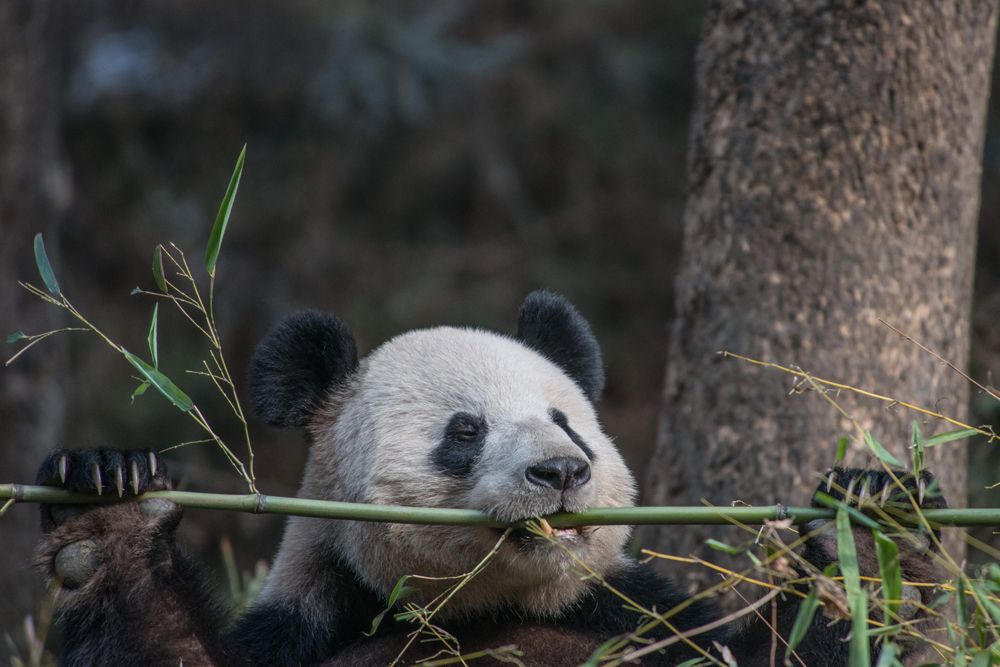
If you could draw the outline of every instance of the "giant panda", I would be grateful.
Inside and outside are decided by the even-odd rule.
[[[386,342],[359,362],[354,339],[341,320],[319,312],[297,313],[278,324],[260,344],[249,366],[250,395],[256,414],[274,426],[302,429],[310,448],[300,492],[301,497],[396,505],[475,508],[509,524],[562,511],[633,505],[636,482],[596,416],[595,405],[605,384],[601,353],[589,325],[564,297],[542,290],[526,297],[513,337],[473,328],[440,327],[407,332]],[[471,570],[497,545],[502,532],[492,528],[429,526],[290,518],[265,586],[250,608],[233,620],[215,604],[206,578],[173,539],[181,508],[160,498],[94,507],[43,506],[38,565],[57,591],[62,627],[61,662],[67,665],[383,665],[393,663],[414,626],[387,615],[373,637],[365,634],[403,574],[445,579]],[[476,664],[496,664],[488,650],[515,644],[523,664],[578,665],[608,639],[633,632],[645,619],[619,596],[668,616],[644,636],[655,640],[693,629],[698,632],[644,658],[644,664],[674,665],[700,657],[718,664],[727,652],[742,666],[770,664],[772,651],[785,649],[768,624],[787,639],[800,597],[778,598],[767,623],[754,618],[746,625],[717,623],[721,615],[708,602],[688,600],[675,586],[626,554],[627,526],[555,530],[549,538],[514,529],[500,545],[491,563],[443,606],[432,623],[458,640],[462,653],[484,652]],[[95,449],[53,451],[40,468],[37,481],[78,491],[130,495],[171,487],[164,462],[152,451]],[[796,651],[802,665],[847,665],[849,622],[817,616]],[[869,489],[875,498],[891,480],[881,471],[835,470],[829,488]],[[902,543],[904,578],[931,580],[927,555]],[[806,542],[804,557],[820,569],[836,559],[836,544],[819,536]],[[413,578],[413,602],[427,602],[452,580]],[[400,664],[410,664],[439,652],[440,644],[416,642]],[[877,567],[862,553],[862,568],[875,575]],[[592,568],[585,577],[573,556]],[[944,502],[927,497],[925,506]]]

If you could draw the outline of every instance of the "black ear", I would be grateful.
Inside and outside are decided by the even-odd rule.
[[[281,427],[304,427],[327,399],[330,389],[344,380],[357,368],[358,360],[355,341],[347,327],[338,319],[328,314],[317,311],[305,311],[285,318],[270,331],[256,349],[250,363],[248,374],[251,401],[255,413],[270,424]]]
[[[603,390],[605,379],[600,348],[588,323],[564,296],[545,290],[539,290],[529,294],[522,304],[519,317],[517,336],[521,341],[559,366],[581,387],[591,402],[596,402]]]

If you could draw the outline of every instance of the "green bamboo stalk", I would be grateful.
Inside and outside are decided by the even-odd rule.
[[[185,507],[348,520],[414,524],[481,526],[504,528],[505,524],[477,510],[376,505],[253,494],[235,495],[178,491],[156,491],[134,498],[125,498],[126,502],[152,498],[166,499]],[[835,511],[828,509],[774,505],[753,507],[634,507],[596,508],[577,513],[557,513],[545,518],[554,527],[609,525],[702,525],[734,523],[755,524],[788,516],[796,523],[835,518]],[[105,504],[123,501],[112,494],[83,494],[46,486],[0,484],[0,500],[57,504]],[[923,510],[923,515],[933,524],[948,526],[1000,526],[1000,508]],[[906,523],[905,516],[898,519]]]

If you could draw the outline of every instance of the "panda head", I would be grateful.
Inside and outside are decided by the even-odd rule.
[[[474,329],[443,327],[408,332],[386,342],[359,363],[353,338],[340,320],[313,311],[292,316],[273,329],[256,351],[250,367],[251,398],[257,413],[272,425],[305,428],[313,443],[301,491],[304,496],[365,503],[478,509],[504,522],[593,507],[632,505],[635,482],[611,440],[603,433],[593,406],[605,383],[600,352],[589,325],[569,302],[552,292],[538,291],[524,299],[515,337]],[[493,529],[292,519],[275,567],[275,576],[295,577],[303,562],[329,553],[344,561],[370,587],[386,594],[404,573],[446,578],[471,570],[496,543],[500,533]],[[541,614],[554,614],[574,599],[583,586],[573,557],[602,573],[619,564],[629,530],[619,525],[556,531],[556,543],[521,532],[507,537],[490,567],[449,606],[469,612],[511,603]]]

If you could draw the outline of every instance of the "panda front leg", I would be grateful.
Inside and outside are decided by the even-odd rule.
[[[901,490],[891,476],[884,470],[834,469],[816,491],[812,503],[814,507],[826,507],[815,498],[821,492],[855,507],[873,503],[908,508],[913,497],[923,509],[935,509],[947,506],[931,474],[925,471],[919,479],[904,471],[893,471],[906,490]],[[800,598],[788,596],[777,604],[776,613],[777,626],[774,630],[758,618],[743,627],[728,642],[741,667],[771,665],[772,644],[780,661],[783,656],[799,606]],[[836,620],[837,612],[818,610],[811,626],[796,649],[792,664],[833,667],[848,664],[851,625],[848,619]],[[929,535],[914,531],[897,540],[903,582],[932,583],[938,579],[933,554],[935,541]],[[836,532],[827,522],[813,522],[804,528],[814,534],[804,545],[801,556],[818,571],[839,560]],[[919,629],[928,620],[923,610],[929,607],[935,594],[932,586],[917,587],[904,585],[904,603],[899,610],[900,619],[910,627]],[[861,577],[880,577],[872,530],[858,526],[853,531]],[[911,652],[919,643],[900,634],[899,646],[906,652]],[[882,642],[873,639],[869,648],[873,663],[878,659]],[[872,617],[881,621],[880,612],[869,606]],[[770,624],[771,614],[762,613]]]
[[[181,518],[181,507],[160,498],[92,506],[41,505],[42,535],[36,554],[36,563],[54,592],[62,630],[60,665],[216,665],[219,618],[211,601],[206,578],[175,544],[174,533]],[[86,450],[58,450],[49,455],[37,474],[37,483],[84,493],[138,495],[151,490],[170,489],[165,466],[151,450],[90,449]]]

